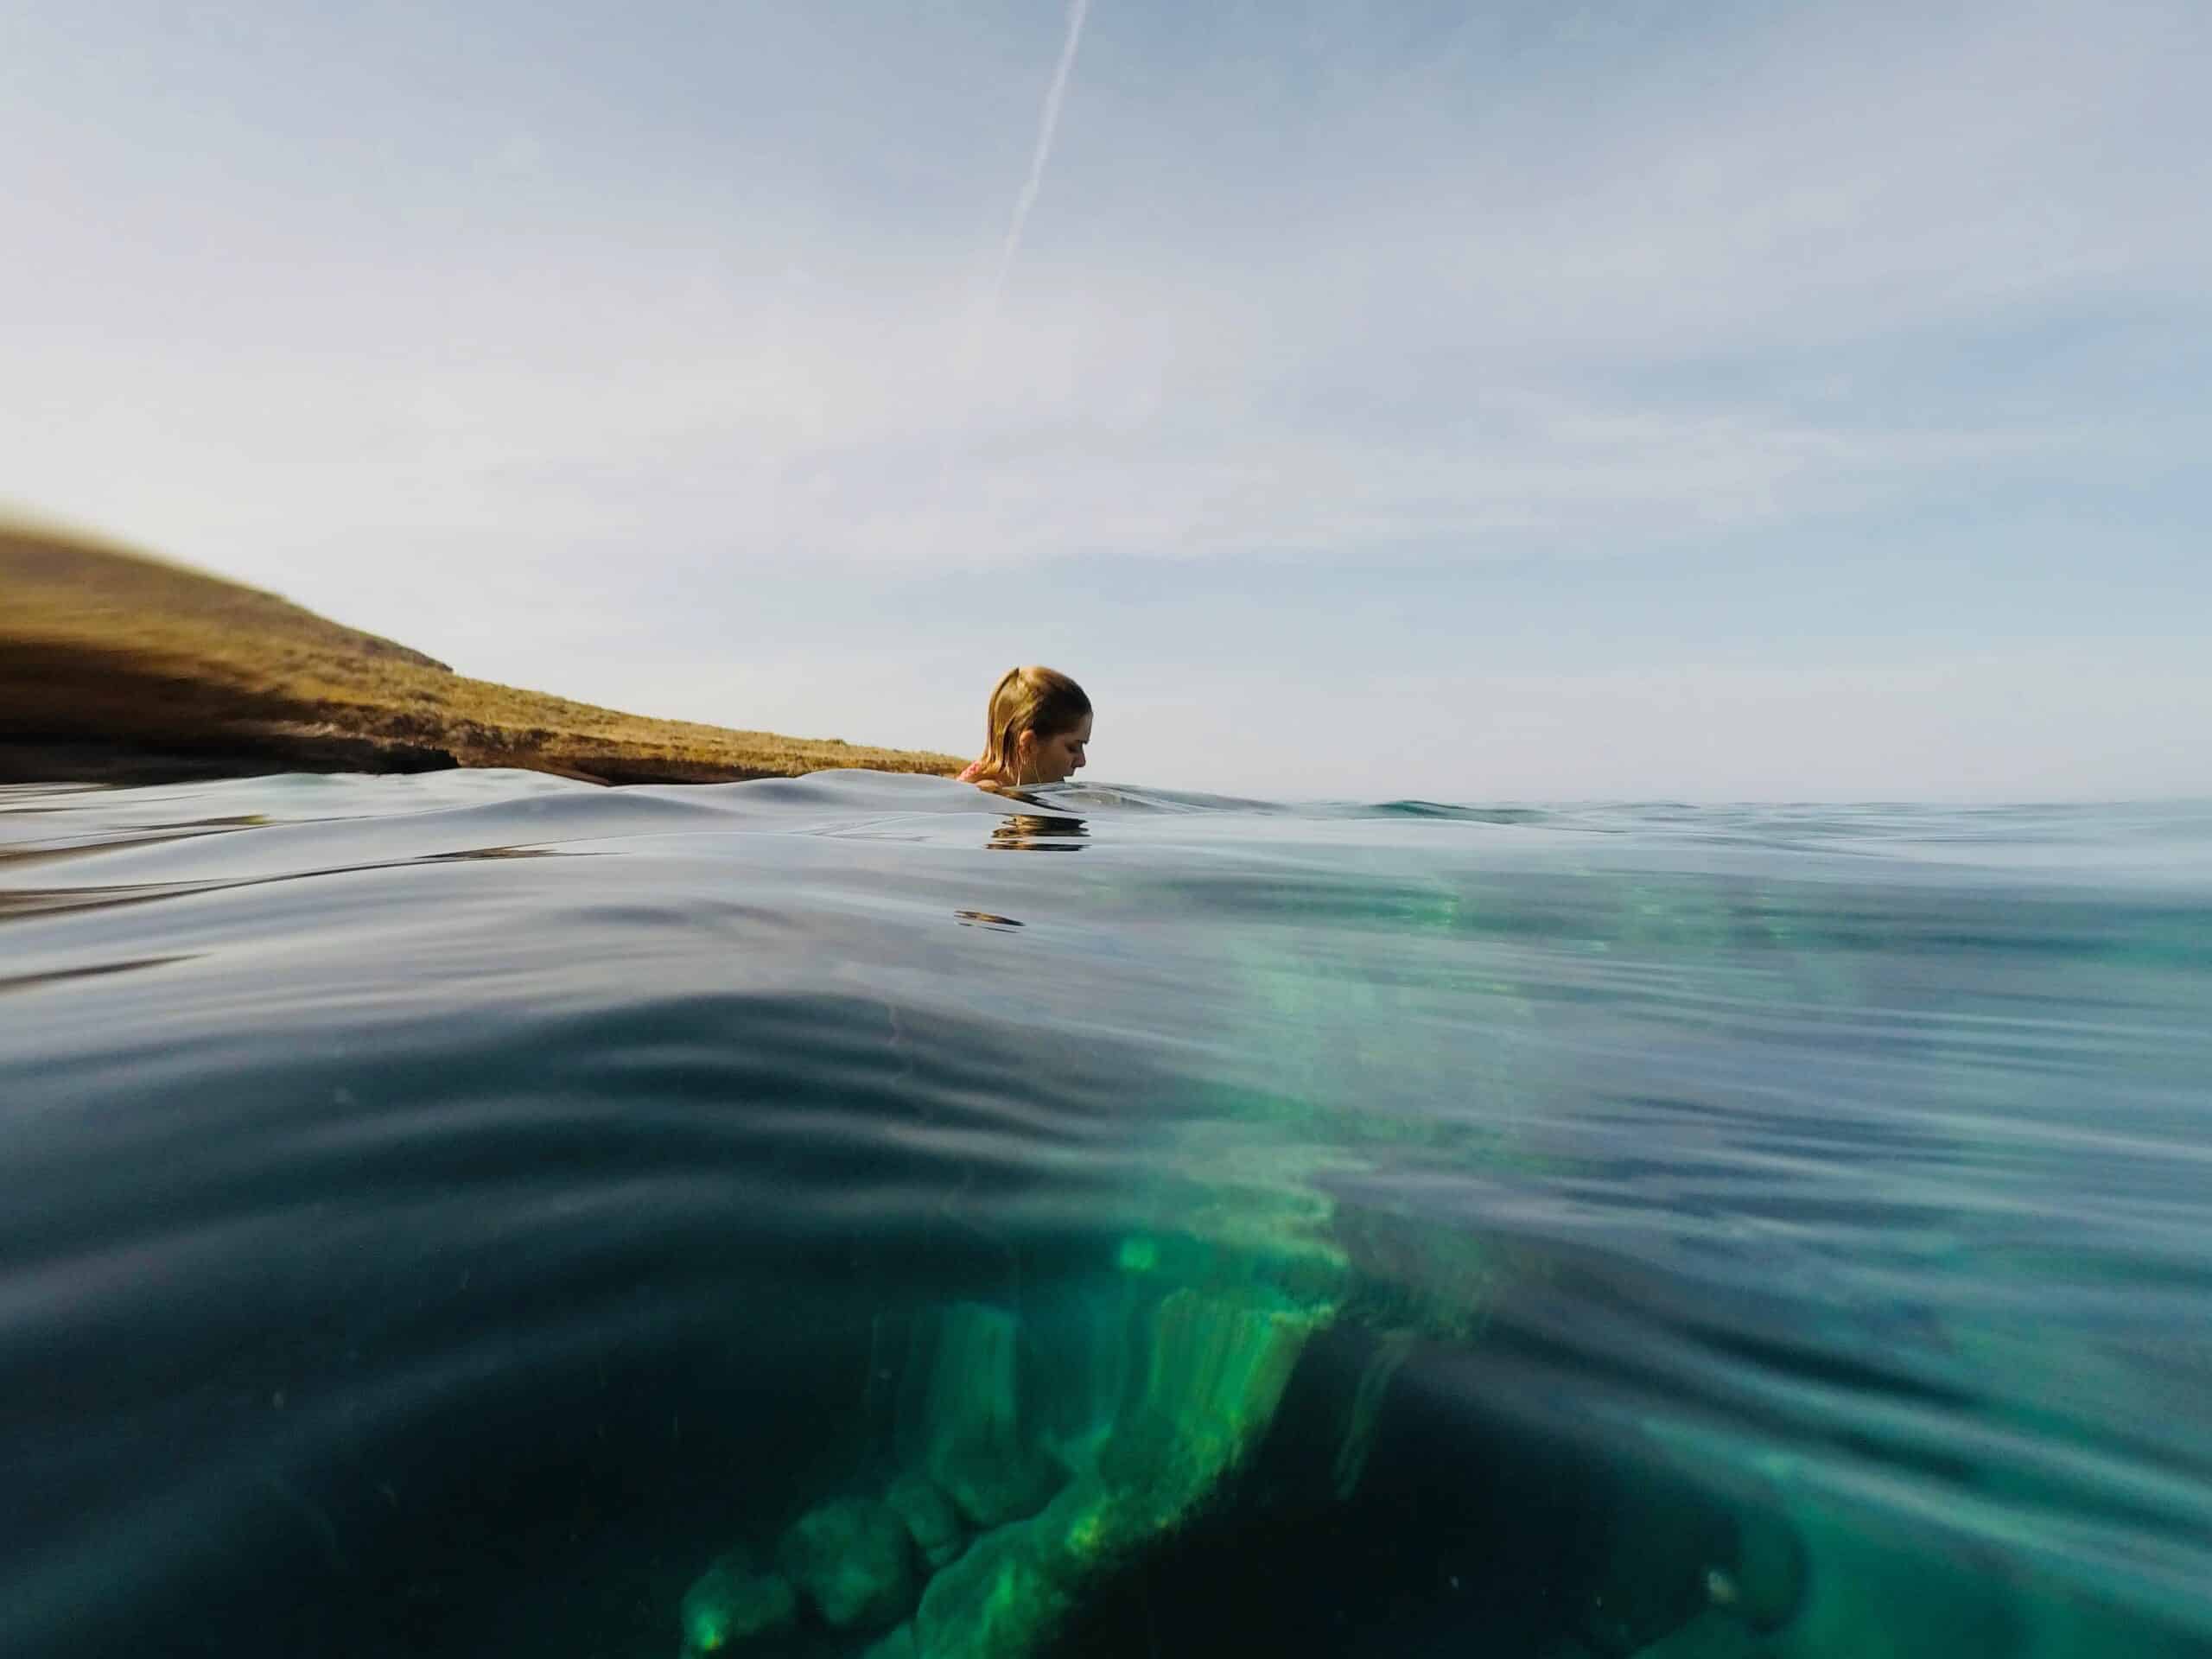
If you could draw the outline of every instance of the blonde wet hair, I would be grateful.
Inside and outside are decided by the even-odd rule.
[[[1010,668],[993,689],[988,708],[985,746],[975,766],[982,772],[1020,784],[1019,741],[1023,731],[1033,732],[1040,741],[1071,731],[1092,713],[1090,701],[1079,685],[1067,675],[1040,664]]]

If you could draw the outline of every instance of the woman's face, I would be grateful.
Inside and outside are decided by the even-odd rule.
[[[1022,783],[1052,784],[1064,781],[1085,764],[1087,746],[1092,731],[1092,719],[1087,714],[1074,728],[1049,738],[1041,738],[1033,730],[1021,734],[1022,763]]]

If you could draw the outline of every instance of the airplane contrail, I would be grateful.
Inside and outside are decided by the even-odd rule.
[[[957,353],[950,365],[949,387],[955,406],[964,412],[973,397],[976,362],[984,337],[995,316],[1047,166],[1088,11],[1089,0],[1071,0],[1065,40],[1044,104],[1027,174],[1017,200],[987,289],[979,302],[970,301]],[[941,504],[950,493],[956,467],[955,422],[946,422],[940,427],[934,491],[929,499],[932,505]],[[945,532],[941,527],[931,542],[940,547]]]
[[[1028,218],[1039,193],[1087,16],[1089,0],[1071,0],[1065,38],[1043,107],[1039,131],[1027,177],[1017,200],[982,310],[986,318],[995,314],[1018,251]]]

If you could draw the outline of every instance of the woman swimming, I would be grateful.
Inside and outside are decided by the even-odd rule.
[[[988,708],[986,742],[982,753],[959,775],[959,780],[996,790],[1063,782],[1084,764],[1092,728],[1091,705],[1085,693],[1071,678],[1052,669],[1032,665],[1008,670],[994,688]]]

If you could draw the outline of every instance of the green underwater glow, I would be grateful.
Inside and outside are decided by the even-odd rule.
[[[1499,1306],[1541,1289],[1557,1268],[1546,1255],[1376,1197],[1348,1209],[1333,1194],[1378,1163],[1418,1161],[1493,1176],[1547,1170],[1557,1159],[1535,1106],[1573,1081],[1580,1054],[1541,1039],[1558,1016],[1559,989],[1516,980],[1510,950],[1468,960],[1445,949],[1461,930],[1529,925],[1529,896],[1473,884],[1380,902],[1370,917],[1228,930],[1218,946],[1244,1029],[1224,1039],[1240,1058],[1234,1081],[1200,1081],[1155,1166],[1178,1173],[1125,1193],[1104,1260],[1020,1305],[979,1300],[941,1306],[919,1322],[906,1370],[890,1510],[904,1517],[916,1587],[883,1602],[912,1602],[865,1651],[881,1659],[1027,1659],[1041,1655],[1118,1569],[1172,1543],[1222,1502],[1266,1437],[1319,1338],[1354,1327],[1361,1359],[1328,1437],[1327,1486],[1340,1503],[1357,1495],[1393,1392],[1427,1354],[1480,1351]],[[1907,1516],[1898,1494],[1779,1449],[1772,1428],[1652,1414],[1611,1423],[1632,1457],[1673,1484],[1619,1476],[1587,1605],[1562,1613],[1573,1633],[1514,1659],[2170,1659],[2202,1650],[2182,1629],[2196,1611],[2159,1585],[2075,1562],[1998,1491]],[[1803,919],[1802,899],[1755,885],[1659,879],[1622,883],[1604,935],[1550,940],[1553,949],[1603,975],[1624,1019],[1757,1022],[1770,1008],[1818,1018],[1868,1002],[1857,959]],[[1985,1388],[1995,1413],[2027,1413],[2037,1386],[1968,1322],[1933,1335],[1976,1389],[1982,1362],[2009,1380]],[[1685,1013],[1675,979],[1692,971],[1722,976],[1727,995]],[[1363,1109],[1380,1088],[1465,1108],[1433,1114]],[[840,1626],[822,1594],[800,1588],[803,1619]],[[1960,1251],[1961,1237],[1930,1234],[1913,1248]]]
[[[810,1510],[787,1529],[765,1579],[743,1549],[719,1560],[686,1598],[684,1653],[703,1655],[788,1630],[760,1611],[791,1602],[830,1630],[896,1627],[880,1640],[884,1649],[931,1659],[1014,1659],[1042,1652],[1086,1588],[1136,1552],[1155,1544],[1214,1497],[1266,1432],[1307,1341],[1338,1313],[1350,1264],[1327,1235],[1331,1201],[1300,1178],[1309,1165],[1297,1155],[1236,1158],[1239,1179],[1178,1181],[1155,1196],[1155,1226],[1122,1236],[1107,1271],[1071,1305],[1074,1316],[1041,1322],[984,1302],[946,1305],[922,1321],[906,1370],[894,1474],[883,1496],[842,1494]],[[1225,1145],[1203,1135],[1185,1150],[1183,1168],[1216,1168]]]

